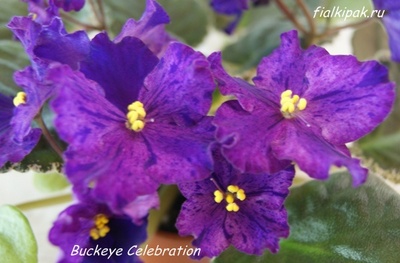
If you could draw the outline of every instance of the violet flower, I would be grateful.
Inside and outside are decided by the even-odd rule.
[[[14,80],[17,85],[21,87],[23,91],[17,93],[12,104],[8,100],[2,99],[5,113],[2,119],[2,143],[0,146],[0,151],[5,153],[2,154],[1,167],[7,161],[16,162],[21,161],[33,148],[37,143],[41,134],[41,130],[37,128],[32,128],[32,120],[39,114],[44,103],[53,96],[56,91],[49,81],[46,78],[48,69],[54,67],[57,63],[50,63],[39,58],[33,54],[33,47],[37,41],[37,37],[43,29],[44,25],[34,21],[32,17],[14,17],[8,25],[15,35],[21,42],[31,60],[31,65],[20,71],[15,72],[14,76]]]
[[[14,139],[14,128],[11,122],[15,108],[13,101],[13,99],[2,94],[0,94],[0,167],[2,167],[5,163],[9,161],[14,163],[22,160],[26,155],[30,153],[39,140],[41,134],[40,129],[31,129],[23,138],[18,141]],[[22,93],[20,93],[19,98],[15,100],[15,104],[20,105],[19,107],[24,107],[23,103],[27,103]]]
[[[182,206],[176,225],[181,236],[192,235],[196,238],[192,244],[201,248],[200,257],[206,256],[211,257],[217,256],[231,245],[237,249],[248,254],[261,255],[266,248],[275,253],[279,250],[279,239],[289,237],[289,228],[287,220],[287,213],[283,203],[289,193],[289,189],[294,175],[293,165],[274,174],[260,174],[242,173],[225,160],[219,149],[214,151],[215,170],[211,178],[202,181],[179,184],[180,191],[188,199]]]
[[[240,19],[242,15],[242,12],[248,9],[249,7],[249,0],[211,0],[210,4],[215,11],[216,12],[222,14],[235,16],[234,20],[226,27],[225,31],[229,34],[233,32],[239,22]],[[269,0],[251,0],[254,6],[263,5],[269,4]]]
[[[376,61],[358,62],[354,56],[332,56],[322,48],[313,46],[305,50],[301,49],[296,30],[282,34],[282,45],[270,55],[262,60],[258,67],[257,76],[253,79],[255,86],[240,79],[231,77],[222,69],[220,53],[211,54],[210,59],[213,73],[223,94],[234,94],[239,101],[230,101],[222,105],[216,113],[214,122],[217,127],[217,140],[223,144],[223,153],[240,171],[256,172],[269,171],[274,172],[287,166],[291,161],[295,161],[301,169],[314,178],[326,179],[331,165],[346,166],[353,177],[353,185],[358,186],[366,180],[367,170],[361,167],[358,160],[352,158],[345,144],[358,139],[371,131],[385,119],[392,107],[395,97],[393,83],[389,82],[387,69]]]
[[[55,123],[60,137],[70,144],[65,154],[65,172],[76,189],[84,189],[90,185],[96,198],[108,204],[115,213],[125,213],[129,204],[141,196],[154,194],[160,183],[169,184],[192,180],[198,180],[209,176],[212,164],[208,149],[209,142],[213,139],[213,128],[209,119],[206,115],[211,103],[211,97],[214,86],[207,59],[201,54],[184,45],[177,43],[171,44],[164,56],[153,70],[158,60],[144,44],[136,38],[126,37],[120,42],[116,44],[109,40],[105,34],[99,34],[93,41],[96,47],[91,54],[91,59],[82,64],[82,71],[95,82],[89,80],[80,73],[65,67],[53,71],[52,78],[60,89],[58,97],[53,101],[52,106],[57,115]],[[129,214],[134,220],[138,215]],[[149,203],[149,208],[155,205]]]
[[[61,248],[62,252],[58,262],[66,263],[91,262],[95,263],[108,262],[126,262],[132,263],[141,261],[137,256],[132,254],[137,249],[132,246],[138,246],[146,240],[147,236],[146,228],[148,224],[135,225],[127,215],[115,215],[111,211],[105,204],[101,204],[94,200],[85,200],[76,204],[70,206],[60,213],[49,233],[49,239],[51,243]]]
[[[392,60],[397,61],[395,62],[400,62],[400,45],[399,47],[400,39],[400,2],[395,0],[373,0],[374,5],[376,9],[381,10],[385,10],[384,17],[383,15],[382,21],[386,29],[389,39],[389,45],[391,52]]]

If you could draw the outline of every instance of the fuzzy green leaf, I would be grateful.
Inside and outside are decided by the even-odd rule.
[[[36,241],[29,223],[25,216],[17,209],[11,206],[2,206],[0,209],[0,254],[1,262],[24,263],[33,263],[37,262],[37,252],[38,250]]]

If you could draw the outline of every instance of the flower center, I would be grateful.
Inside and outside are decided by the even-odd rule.
[[[98,240],[98,239],[106,236],[106,235],[110,230],[110,229],[107,225],[109,221],[109,220],[106,215],[102,214],[99,214],[95,216],[94,221],[94,227],[92,227],[90,231],[90,235],[94,240]]]
[[[225,198],[226,204],[227,202],[226,209],[227,211],[231,212],[235,212],[239,211],[239,207],[235,201],[237,199],[241,201],[243,201],[246,199],[246,195],[244,190],[239,188],[237,185],[229,185],[226,192],[224,193],[220,190],[218,190],[214,191],[214,201],[217,203],[221,203]]]
[[[136,132],[140,132],[144,128],[145,124],[146,111],[145,110],[142,103],[139,101],[135,101],[128,106],[127,121],[127,127],[132,130]]]
[[[16,96],[14,97],[13,102],[13,103],[16,107],[22,104],[26,104],[26,102],[27,96],[25,92],[18,92]]]
[[[283,92],[282,93],[280,102],[281,106],[280,110],[285,118],[293,118],[296,111],[301,111],[305,109],[307,105],[307,101],[305,98],[301,98],[297,95],[291,95],[293,94],[292,90],[287,90]]]

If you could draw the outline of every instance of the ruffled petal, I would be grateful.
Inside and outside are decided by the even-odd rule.
[[[310,125],[319,127],[325,139],[334,144],[341,144],[356,140],[373,130],[377,125],[383,121],[390,111],[394,101],[394,84],[389,82],[387,69],[376,62],[358,62],[354,56],[332,56],[325,50],[315,46],[302,51],[296,31],[282,34],[282,45],[269,56],[263,59],[258,68],[258,73],[254,81],[258,89],[265,89],[276,95],[269,98],[276,101],[279,106],[280,94],[287,89],[307,100],[307,108],[297,115]]]
[[[215,85],[209,68],[209,64],[206,58],[200,53],[185,45],[178,43],[172,43],[158,65],[149,76],[145,79],[144,88],[140,90],[139,100],[143,103],[149,118],[154,118],[154,122],[174,122],[181,126],[190,126],[194,124],[205,116],[211,107],[212,95]]]
[[[213,192],[217,189],[210,179],[206,179],[205,181],[182,183],[178,185],[181,192],[187,199],[187,200],[182,206],[176,222],[176,226],[181,236],[193,235],[195,239],[192,244],[201,248],[200,258],[205,256],[210,257],[217,256],[230,245],[223,225],[226,218],[226,211],[224,206],[215,202]]]
[[[281,116],[275,112],[268,111],[268,108],[255,108],[252,113],[244,111],[236,101],[230,101],[225,103],[217,110],[214,122],[217,128],[216,135],[217,140],[222,144],[222,151],[225,157],[237,168],[242,171],[255,173],[266,172],[276,172],[288,166],[291,162],[287,160],[278,160],[272,150],[270,145],[274,136],[279,130],[280,124],[283,120]]]
[[[333,145],[304,127],[296,121],[292,122],[283,122],[280,126],[280,132],[275,135],[272,144],[273,151],[279,159],[287,159],[295,161],[301,169],[311,177],[318,179],[327,179],[329,175],[329,170],[332,165],[339,166],[346,166],[349,170],[353,178],[353,186],[355,187],[365,182],[367,178],[367,169],[361,167],[359,160],[351,158],[349,153],[345,145]]]
[[[71,34],[66,33],[62,20],[59,18],[54,18],[50,24],[42,29],[35,42],[34,51],[33,49],[35,55],[43,59],[47,59],[51,61],[56,61],[68,65],[74,69],[79,69],[79,63],[89,55],[90,47],[90,40],[85,31],[78,31]]]
[[[156,1],[152,0],[146,0],[146,8],[143,15],[139,21],[135,21],[134,19],[128,19],[122,29],[120,34],[115,38],[114,42],[118,43],[125,37],[129,36],[138,38],[142,40],[151,51],[159,57],[161,57],[170,42],[174,40],[165,30],[165,25],[169,23],[170,21],[168,14],[164,10]]]
[[[116,213],[120,213],[123,208],[132,202],[140,195],[153,194],[158,187],[158,183],[151,179],[148,174],[143,174],[143,169],[137,165],[132,165],[133,160],[144,165],[150,154],[147,150],[146,144],[142,142],[141,137],[125,127],[126,115],[105,99],[101,88],[94,82],[88,80],[79,72],[73,71],[68,67],[63,67],[52,71],[51,77],[60,88],[58,96],[51,104],[57,115],[55,125],[61,138],[70,144],[65,154],[66,161],[65,168],[66,173],[77,191],[84,191],[89,185],[96,184],[93,193],[97,199],[107,203]]]

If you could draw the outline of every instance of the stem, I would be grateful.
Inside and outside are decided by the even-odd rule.
[[[349,24],[342,26],[337,27],[326,30],[323,34],[320,35],[321,38],[334,34],[343,29],[350,28],[358,28],[366,25],[372,22],[372,21],[376,18],[372,17],[364,20]]]
[[[24,202],[26,203],[17,204],[16,206],[19,210],[24,211],[30,210],[34,209],[47,207],[57,205],[71,202],[73,200],[72,195],[73,194],[67,194],[59,196],[38,200],[36,201]]]
[[[97,21],[101,22],[99,23],[102,24],[102,20],[101,13],[100,15],[98,8],[97,10],[96,5],[93,0],[89,0],[90,7],[91,7],[95,17],[96,17]]]
[[[63,158],[63,151],[57,143],[54,138],[49,131],[46,125],[43,120],[41,113],[39,113],[37,117],[35,119],[41,129],[44,136],[54,151],[62,158]]]
[[[102,26],[102,27],[106,29],[105,16],[105,14],[102,0],[96,0],[97,4],[97,5],[99,8],[101,21],[100,22]]]
[[[63,12],[62,16],[65,20],[77,25],[81,27],[86,30],[97,30],[101,31],[103,28],[100,26],[96,26],[84,23],[76,19],[68,14],[64,13]]]
[[[285,3],[282,2],[282,0],[275,0],[276,3],[279,8],[292,23],[298,30],[304,34],[307,34],[307,32],[303,26],[301,25],[293,14],[288,8]]]
[[[315,36],[316,32],[316,25],[313,18],[311,13],[307,6],[306,5],[303,0],[296,0],[297,3],[300,7],[304,14],[309,25],[310,29],[309,35],[314,36]]]

